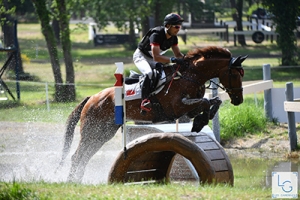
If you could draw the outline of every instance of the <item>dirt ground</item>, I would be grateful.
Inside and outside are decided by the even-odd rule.
[[[57,171],[58,164],[60,160],[63,143],[64,124],[35,123],[33,122],[0,122],[0,181],[10,181],[14,180],[32,181],[43,180],[49,182],[62,182],[66,181],[70,166],[71,155],[75,152],[80,137],[78,127],[76,128],[74,140],[72,144],[71,151],[63,168]],[[289,152],[289,142],[287,125],[284,124],[279,127],[270,129],[270,133],[263,134],[256,136],[249,136],[242,138],[229,141],[223,145],[228,155],[247,157],[285,157]],[[122,148],[122,135],[119,130],[114,138],[103,146],[90,161],[85,172],[83,183],[92,184],[106,183],[109,171],[117,155]]]
[[[290,144],[288,132],[288,124],[281,124],[277,126],[272,126],[268,128],[268,133],[263,133],[259,135],[248,135],[242,138],[235,139],[224,143],[221,142],[223,146],[228,154],[240,155],[250,157],[295,157],[299,157],[299,153],[297,152],[291,154],[290,148]],[[299,128],[298,127],[297,133],[298,137],[297,135],[298,141],[300,136]],[[299,123],[297,126],[299,127]]]

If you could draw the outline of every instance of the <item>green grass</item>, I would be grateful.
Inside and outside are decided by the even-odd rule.
[[[138,200],[151,199],[203,199],[207,200],[240,199],[271,199],[272,189],[266,186],[266,176],[272,176],[266,173],[266,168],[273,166],[278,161],[269,159],[266,163],[264,159],[255,159],[251,158],[241,159],[236,158],[230,158],[234,172],[234,187],[225,184],[213,185],[201,184],[189,182],[183,182],[167,184],[132,185],[115,184],[111,185],[107,184],[88,185],[68,183],[48,183],[39,181],[23,182],[12,182],[8,183],[0,182],[0,199],[52,199],[70,199],[74,200],[87,199],[134,199]]]
[[[243,137],[249,134],[254,134],[252,133],[258,134],[262,132],[266,132],[267,124],[267,120],[265,116],[263,104],[263,98],[258,98],[256,106],[253,98],[247,97],[249,98],[245,98],[243,104],[235,107],[231,105],[228,101],[223,103],[219,111],[220,115],[220,121],[221,137],[222,141],[227,140],[238,137]]]
[[[70,199],[74,200],[85,199],[134,199],[138,200],[151,199],[203,199],[212,200],[235,199],[267,199],[271,197],[271,189],[262,186],[261,184],[262,180],[262,172],[258,173],[255,173],[250,176],[237,176],[243,184],[232,187],[227,185],[219,185],[215,186],[211,185],[206,185],[196,186],[188,183],[186,184],[149,185],[129,185],[125,186],[121,184],[111,185],[84,185],[60,183],[19,183],[10,184],[4,183],[0,183],[0,198],[11,199]],[[256,175],[259,174],[260,179],[258,181]]]

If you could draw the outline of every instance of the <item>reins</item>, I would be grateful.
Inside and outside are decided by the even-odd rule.
[[[180,65],[177,65],[177,69],[176,70],[172,75],[172,77],[168,87],[165,93],[165,95],[167,95],[171,86],[176,75],[177,73],[178,75],[178,71],[180,67]],[[175,71],[174,70],[173,66],[172,64],[172,68],[173,70],[171,71]]]

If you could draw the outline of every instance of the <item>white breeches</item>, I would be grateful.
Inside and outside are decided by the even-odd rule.
[[[134,52],[133,57],[134,64],[136,65],[136,66],[140,71],[143,75],[148,75],[151,80],[153,74],[152,69],[150,65],[155,66],[156,62],[151,58],[148,57],[138,49]]]

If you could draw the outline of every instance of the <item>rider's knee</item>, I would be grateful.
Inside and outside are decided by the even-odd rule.
[[[157,62],[155,66],[155,69],[159,70],[163,68],[164,65],[162,63],[158,62]]]

